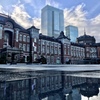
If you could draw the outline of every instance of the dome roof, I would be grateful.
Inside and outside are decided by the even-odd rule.
[[[95,96],[93,95],[98,95],[99,91],[98,84],[93,83],[91,84],[87,83],[86,85],[82,86],[81,85],[80,92],[83,96],[90,97]]]
[[[94,36],[92,36],[84,34],[84,35],[77,38],[79,40],[77,41],[88,40],[95,40]]]

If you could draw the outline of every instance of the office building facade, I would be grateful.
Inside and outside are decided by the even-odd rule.
[[[67,37],[71,39],[71,42],[76,42],[76,40],[78,37],[78,28],[75,26],[70,25],[65,27],[66,35]]]
[[[58,9],[50,6],[49,5],[45,6],[42,10],[41,17],[41,32],[45,35],[50,36],[53,37],[51,36],[58,37],[61,31],[64,31],[64,19],[63,10]]]

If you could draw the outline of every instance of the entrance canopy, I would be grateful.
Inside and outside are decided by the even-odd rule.
[[[11,48],[13,47],[6,47],[0,50],[1,53],[14,53],[19,54],[23,52],[23,50],[15,47]]]

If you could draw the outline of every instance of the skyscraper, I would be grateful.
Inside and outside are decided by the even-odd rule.
[[[66,36],[71,39],[71,42],[76,42],[76,40],[78,37],[78,28],[76,26],[68,25],[70,26],[66,26],[65,29]]]
[[[58,37],[61,31],[64,31],[64,19],[63,10],[61,10],[57,8],[47,5],[48,6],[46,6],[42,9],[41,18],[41,30],[42,34],[50,36]]]

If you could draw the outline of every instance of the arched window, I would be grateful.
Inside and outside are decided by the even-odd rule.
[[[20,34],[19,39],[19,41],[22,41],[22,34]]]
[[[10,38],[8,33],[6,31],[4,34],[4,45],[8,46],[10,41]]]

